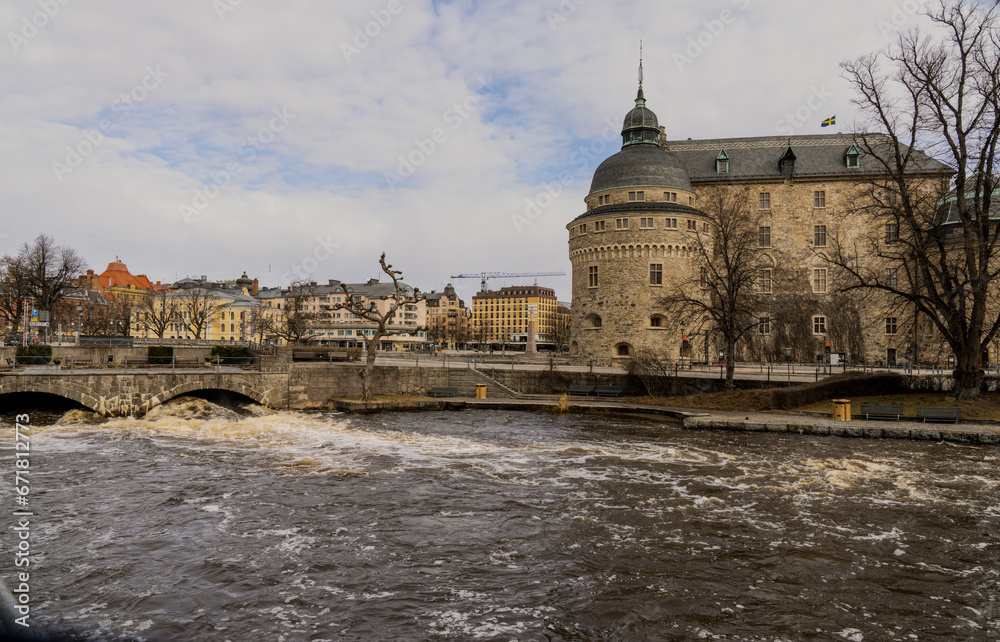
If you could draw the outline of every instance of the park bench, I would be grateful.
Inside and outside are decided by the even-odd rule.
[[[176,356],[172,359],[175,365],[200,365],[200,358],[195,356]]]
[[[612,397],[616,397],[620,396],[624,389],[624,386],[596,386],[595,392],[598,397],[605,396]]]
[[[951,421],[957,424],[961,417],[961,413],[959,408],[923,407],[917,407],[917,417],[925,422],[929,421]]]
[[[432,397],[447,396],[456,396],[458,391],[457,392],[457,387],[432,387],[430,393]]]
[[[326,355],[330,361],[349,361],[349,356],[347,352],[327,352]]]
[[[572,395],[576,395],[589,396],[589,394],[595,391],[595,386],[591,385],[578,385],[574,384],[568,386],[568,394]]]
[[[903,413],[903,405],[897,405],[861,404],[860,409],[860,414],[864,415],[865,419],[869,419],[873,417],[892,418],[899,420]]]
[[[67,356],[64,358],[66,366],[77,367],[75,366],[85,365],[89,366],[94,364],[94,359],[91,357],[71,356]]]
[[[148,356],[126,356],[123,360],[125,367],[132,366],[147,365],[149,364],[149,360]]]

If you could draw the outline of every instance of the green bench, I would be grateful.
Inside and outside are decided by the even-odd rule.
[[[598,397],[606,396],[609,397],[619,397],[624,390],[624,386],[595,386],[595,392]]]
[[[917,407],[917,417],[925,422],[930,421],[950,421],[956,423],[961,419],[961,412],[959,408],[925,407]]]
[[[595,391],[596,386],[590,385],[574,385],[568,385],[568,394],[573,395],[577,395],[588,396]]]
[[[860,409],[860,414],[864,415],[865,419],[869,419],[873,417],[886,418],[894,418],[898,421],[903,413],[903,405],[881,404],[861,404]]]
[[[430,393],[432,397],[449,396],[453,397],[457,395],[457,387],[432,387]]]

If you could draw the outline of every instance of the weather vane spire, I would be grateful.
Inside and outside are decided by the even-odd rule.
[[[640,58],[638,76],[639,85],[641,86],[643,83],[643,78],[642,55],[642,40],[640,40]]]

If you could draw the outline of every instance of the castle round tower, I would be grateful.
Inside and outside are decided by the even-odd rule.
[[[624,117],[621,151],[608,158],[596,169],[586,201],[586,212],[567,225],[569,233],[569,254],[572,265],[571,355],[606,363],[633,357],[637,349],[651,349],[663,356],[681,357],[682,333],[677,324],[658,302],[678,285],[697,277],[696,232],[703,224],[703,216],[695,209],[696,199],[689,177],[681,162],[668,150],[655,114],[646,107],[641,84],[633,109]]]

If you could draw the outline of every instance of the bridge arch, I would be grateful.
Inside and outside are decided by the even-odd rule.
[[[222,391],[240,395],[264,406],[269,406],[264,395],[250,386],[242,384],[233,384],[216,381],[209,382],[205,381],[188,381],[167,389],[152,397],[138,407],[136,414],[141,415],[147,413],[153,408],[175,398],[189,393],[207,391]]]
[[[99,398],[91,394],[84,388],[70,382],[53,379],[38,380],[34,378],[20,380],[13,378],[13,385],[4,385],[0,390],[0,396],[26,394],[47,394],[62,398],[77,403],[94,412],[101,412],[101,403]]]

